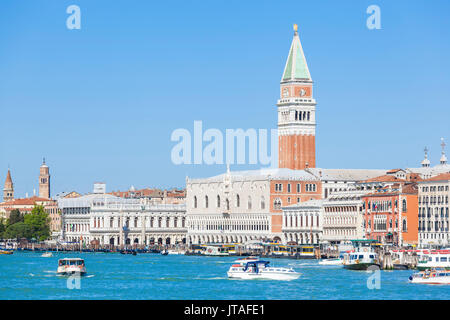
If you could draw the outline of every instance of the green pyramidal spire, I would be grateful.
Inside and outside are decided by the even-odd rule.
[[[282,82],[293,80],[307,80],[311,81],[311,78],[307,64],[298,34],[297,30],[297,26],[298,25],[294,24],[294,36],[291,45],[288,58],[286,64],[283,74],[282,78]]]

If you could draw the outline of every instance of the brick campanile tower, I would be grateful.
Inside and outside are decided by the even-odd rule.
[[[313,168],[316,166],[315,155],[315,133],[316,123],[315,118],[316,102],[313,96],[313,84],[298,34],[297,25],[294,24],[294,35],[280,85],[280,98],[277,103],[278,113],[279,163],[279,168],[287,168],[297,170],[301,170],[308,167]]]
[[[11,176],[10,170],[8,169],[7,175],[4,186],[3,193],[3,201],[5,202],[10,201],[14,199],[14,188]]]
[[[49,168],[45,163],[45,159],[44,157],[43,162],[43,163],[40,168],[39,183],[39,197],[42,198],[50,199],[50,179]]]

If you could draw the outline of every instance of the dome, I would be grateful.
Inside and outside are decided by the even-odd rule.
[[[430,166],[430,162],[426,157],[421,163],[422,167],[428,167]]]

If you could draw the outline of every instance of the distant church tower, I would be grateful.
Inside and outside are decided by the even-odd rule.
[[[313,96],[313,84],[301,44],[298,34],[297,25],[294,25],[294,35],[280,85],[280,98],[277,103],[278,111],[279,163],[279,168],[288,168],[296,170],[304,169],[308,167],[313,168],[316,166],[315,153],[315,133],[316,123],[315,118],[316,102]]]
[[[45,163],[45,159],[44,157],[43,162],[43,163],[40,168],[39,183],[39,197],[42,198],[50,198],[50,179],[49,168]]]
[[[4,186],[3,193],[3,201],[5,202],[10,201],[14,199],[14,189],[12,180],[9,168],[8,171]]]

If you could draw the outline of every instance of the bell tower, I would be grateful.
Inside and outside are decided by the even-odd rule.
[[[316,106],[316,102],[313,96],[313,84],[298,33],[298,27],[294,23],[294,34],[288,57],[280,84],[280,98],[277,103],[278,113],[279,163],[279,168],[287,168],[295,170],[301,170],[308,167],[313,168],[316,166],[315,155],[315,135],[316,121],[315,116]]]
[[[10,171],[8,168],[8,171],[4,186],[3,193],[3,201],[6,202],[10,201],[14,199],[14,189]]]
[[[42,198],[50,199],[50,179],[49,168],[45,163],[45,159],[44,157],[43,162],[43,163],[40,168],[39,183],[39,197]]]

